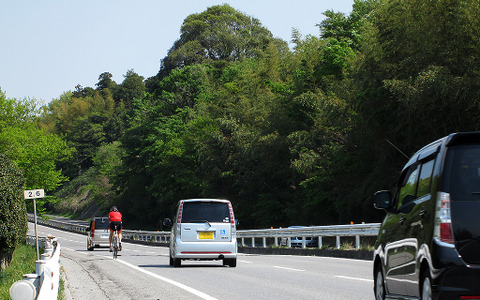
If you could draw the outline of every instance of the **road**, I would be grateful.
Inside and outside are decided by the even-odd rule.
[[[67,299],[348,299],[357,300],[373,298],[372,261],[320,257],[260,255],[239,254],[237,268],[223,267],[221,261],[206,262],[184,261],[181,268],[169,267],[168,248],[162,247],[123,243],[123,250],[116,261],[106,247],[92,251],[86,251],[86,236],[45,227],[38,226],[39,236],[54,235],[61,245],[61,267],[66,279]],[[32,230],[34,225],[28,224]]]

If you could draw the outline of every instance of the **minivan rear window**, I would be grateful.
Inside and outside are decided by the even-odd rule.
[[[105,219],[95,219],[95,228],[98,229],[107,229],[109,224],[109,222],[107,218],[103,218]]]
[[[230,215],[228,203],[222,202],[210,202],[201,201],[197,202],[184,202],[183,207],[182,219],[182,223],[193,223],[214,222],[230,222]]]
[[[447,167],[446,171],[449,175],[449,188],[452,201],[465,201],[480,200],[480,145],[463,145],[461,146],[452,147],[447,154]]]

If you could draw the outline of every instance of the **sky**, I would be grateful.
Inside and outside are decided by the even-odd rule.
[[[129,69],[146,78],[156,75],[159,70],[161,60],[180,36],[180,28],[187,15],[204,12],[210,6],[227,3],[240,12],[258,19],[274,36],[290,42],[293,28],[298,29],[303,36],[311,35],[319,36],[319,29],[316,25],[324,19],[323,12],[330,10],[350,14],[354,0],[226,0],[220,1],[208,0],[53,0],[5,0],[0,2],[0,88],[8,98],[34,98],[43,103],[47,103],[79,85],[94,88],[100,74],[110,71],[114,81],[120,84]]]

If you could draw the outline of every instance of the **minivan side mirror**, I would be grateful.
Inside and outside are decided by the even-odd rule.
[[[391,192],[387,190],[383,190],[381,191],[377,191],[374,195],[374,207],[378,209],[384,209],[388,211],[392,209],[393,207],[393,203],[392,199]]]

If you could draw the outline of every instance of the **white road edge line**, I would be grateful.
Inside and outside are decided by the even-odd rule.
[[[168,278],[159,275],[145,270],[139,267],[124,261],[117,259],[116,261],[121,263],[136,270],[144,273],[148,275],[163,281],[169,283],[182,289],[203,299],[210,300],[217,300],[217,299],[195,289],[178,282]]]
[[[339,278],[352,280],[363,281],[369,282],[373,282],[373,280],[371,279],[358,278],[354,277],[343,276],[339,275],[335,275],[334,277]]]
[[[253,262],[242,260],[238,260],[239,263],[251,264]]]
[[[302,272],[303,272],[306,270],[300,269],[291,268],[287,267],[277,266],[272,266],[275,268],[283,269],[288,270]]]

